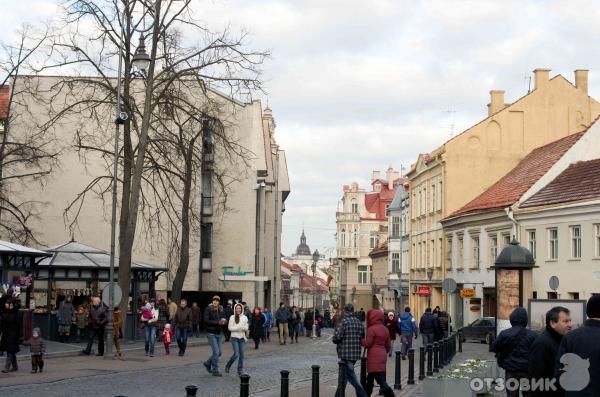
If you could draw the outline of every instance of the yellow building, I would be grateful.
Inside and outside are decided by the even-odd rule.
[[[441,220],[463,206],[488,188],[513,168],[533,149],[585,128],[600,114],[600,104],[588,95],[588,70],[575,70],[575,85],[561,75],[549,79],[550,69],[535,69],[534,74],[534,90],[509,105],[504,102],[504,91],[490,90],[490,102],[488,106],[488,117],[464,131],[428,154],[420,155],[408,174],[411,186],[411,236],[410,303],[419,315],[428,304],[446,306],[446,300],[440,287],[445,273],[443,256],[445,252]],[[419,296],[419,290],[426,292],[424,287],[430,287],[431,296]]]

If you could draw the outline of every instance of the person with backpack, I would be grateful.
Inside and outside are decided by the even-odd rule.
[[[408,350],[412,348],[412,344],[413,338],[416,339],[418,338],[418,330],[416,325],[416,321],[414,317],[410,311],[410,307],[405,307],[404,312],[400,316],[397,325],[398,333],[400,334],[401,348],[401,354],[402,360],[406,360]]]
[[[537,336],[536,332],[527,329],[528,317],[526,310],[521,307],[517,307],[511,314],[509,319],[512,327],[501,332],[489,348],[490,352],[496,353],[496,358],[499,366],[506,371],[505,380],[514,379],[519,381],[524,378],[529,378],[528,374],[530,350]],[[519,397],[519,388],[516,390],[507,390],[507,397]]]
[[[437,316],[433,314],[431,308],[427,308],[424,313],[420,320],[419,325],[419,330],[422,336],[423,340],[423,346],[427,346],[427,344],[434,344],[436,332],[439,328]]]

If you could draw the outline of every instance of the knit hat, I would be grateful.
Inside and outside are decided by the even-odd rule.
[[[587,310],[586,310],[588,318],[600,318],[600,294],[593,294],[589,299],[587,303]]]
[[[147,310],[151,310],[152,307],[150,303],[145,303],[147,304],[143,307]]]
[[[32,333],[37,333],[38,335],[42,335],[41,334],[40,328],[37,327],[32,329]]]

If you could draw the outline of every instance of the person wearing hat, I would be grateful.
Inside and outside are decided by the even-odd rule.
[[[203,363],[208,372],[215,376],[222,376],[218,368],[218,362],[221,355],[222,335],[221,336],[222,327],[227,324],[223,308],[220,304],[220,297],[216,295],[212,299],[212,303],[208,305],[204,312],[203,318],[206,328],[208,341],[211,347],[212,355]]]
[[[574,396],[585,397],[600,396],[600,352],[600,306],[600,292],[591,296],[586,305],[587,319],[582,326],[564,335],[562,339],[556,356],[555,371],[555,378],[559,380],[559,384],[564,388],[566,397]]]

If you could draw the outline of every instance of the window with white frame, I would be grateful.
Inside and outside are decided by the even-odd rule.
[[[380,192],[381,190],[381,185],[380,183],[376,183],[374,186],[375,193],[376,192]]]
[[[358,205],[357,200],[353,198],[351,201],[351,209],[352,213],[357,214],[358,214]]]
[[[464,243],[463,236],[459,236],[457,242],[457,268],[462,270],[463,266],[463,253]]]
[[[437,205],[436,191],[436,187],[435,183],[431,185],[431,192],[432,190],[431,199],[431,212],[435,212]]]
[[[396,238],[400,236],[400,217],[396,216],[393,216],[392,219],[392,237],[396,237]]]
[[[342,228],[341,233],[341,245],[342,247],[346,247],[346,232],[344,228]]]
[[[400,271],[400,253],[392,253],[392,272],[395,273],[399,273]]]
[[[494,234],[489,236],[490,256],[490,266],[494,264],[495,260],[498,255],[498,239],[497,235]]]
[[[504,247],[510,245],[511,240],[510,235],[510,233],[503,233],[502,235]]]
[[[595,255],[596,257],[600,257],[600,224],[596,224],[594,225],[595,237]]]
[[[369,278],[369,267],[371,266],[363,265],[359,265],[358,268],[358,283],[361,284],[368,284],[370,283]]]
[[[556,228],[552,228],[548,229],[548,258],[552,260],[554,260],[558,259],[558,229]]]
[[[471,251],[471,264],[472,268],[477,269],[479,268],[480,264],[480,240],[478,236],[472,236],[471,239],[472,248]]]
[[[379,237],[377,232],[371,232],[370,237],[370,248],[373,249],[377,247],[378,247],[379,241]]]
[[[536,250],[537,252],[536,245],[536,230],[527,230],[528,242],[528,246],[529,250],[532,254],[534,259],[536,258]]]
[[[577,226],[570,226],[571,236],[571,257],[574,259],[581,259],[581,226],[577,225]]]
[[[443,187],[442,182],[441,180],[439,183],[438,201],[437,206],[437,210],[441,210],[442,208],[442,196],[443,194],[442,185]]]

